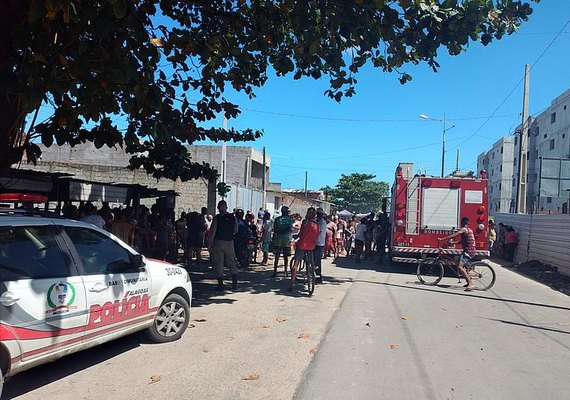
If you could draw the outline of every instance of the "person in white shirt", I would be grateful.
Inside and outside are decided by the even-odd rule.
[[[356,262],[359,263],[361,262],[361,253],[362,255],[365,239],[365,235],[367,230],[367,226],[366,223],[361,222],[359,223],[358,223],[356,227],[355,240],[355,250]]]
[[[317,207],[317,224],[319,228],[319,232],[316,244],[314,251],[315,273],[317,276],[316,283],[322,283],[322,260],[326,242],[327,223],[325,219],[326,215],[324,211],[321,207]]]

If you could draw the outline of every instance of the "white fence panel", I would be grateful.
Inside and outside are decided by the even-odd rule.
[[[559,272],[570,275],[570,215],[566,214],[548,215],[502,214],[496,214],[496,224],[501,222],[514,227],[519,236],[519,244],[515,256],[515,262],[522,262],[530,260],[537,260],[543,263],[547,263],[559,267]]]
[[[251,188],[238,184],[230,183],[231,190],[227,195],[225,200],[228,202],[228,209],[230,212],[235,208],[240,208],[245,211],[249,210],[256,214],[258,209],[263,207],[263,191]],[[217,197],[218,201],[222,198],[218,195]]]

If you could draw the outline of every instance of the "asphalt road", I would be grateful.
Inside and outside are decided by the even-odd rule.
[[[326,399],[518,399],[568,399],[570,391],[568,368],[570,364],[570,297],[496,265],[497,284],[488,292],[465,292],[455,278],[445,278],[438,287],[422,286],[414,276],[389,266],[381,272],[370,270],[359,271],[316,356],[295,398],[311,400]]]
[[[194,272],[195,296],[192,306],[192,326],[180,341],[159,345],[150,343],[139,333],[70,356],[16,375],[5,386],[3,399],[192,399],[408,399],[566,399],[570,389],[567,371],[570,359],[570,297],[499,267],[497,282],[492,291],[465,293],[454,278],[445,278],[437,288],[419,285],[411,267],[380,267],[370,262],[358,264],[341,257],[332,267],[329,260],[325,262],[326,279],[311,298],[300,291],[290,293],[285,290],[288,282],[281,275],[276,279],[270,278],[271,270],[260,266],[243,274],[239,292],[220,295],[212,290],[215,282],[202,272]],[[151,376],[160,377],[159,381],[152,383]]]

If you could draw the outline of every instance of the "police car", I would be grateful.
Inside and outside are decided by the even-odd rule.
[[[142,330],[155,342],[171,342],[181,337],[189,324],[192,287],[188,273],[182,268],[160,261],[145,258],[113,235],[90,224],[77,221],[0,209],[0,395],[4,379],[22,371],[72,353]],[[0,203],[6,200],[4,195],[0,195]]]

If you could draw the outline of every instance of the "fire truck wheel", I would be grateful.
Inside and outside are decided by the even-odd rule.
[[[418,266],[417,271],[417,276],[419,280],[422,284],[431,285],[435,285],[440,282],[444,274],[444,267],[442,263],[438,260],[431,258],[423,260]]]

